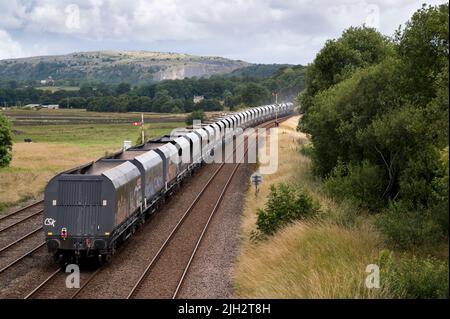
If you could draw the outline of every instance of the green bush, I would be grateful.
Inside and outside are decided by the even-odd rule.
[[[430,207],[441,199],[440,193],[443,185],[439,182],[445,173],[440,171],[441,169],[441,155],[439,151],[436,147],[424,148],[422,152],[411,157],[406,164],[399,180],[399,184],[401,191],[399,198],[408,203],[408,207],[411,209],[415,209],[423,207]]]
[[[396,202],[391,203],[388,209],[377,217],[377,225],[390,243],[395,247],[404,248],[410,248],[415,245],[432,244],[448,238],[449,219],[448,202],[448,147],[441,152],[441,158],[437,163],[435,158],[424,161],[409,162],[408,174],[401,178],[401,184],[403,192],[400,196],[402,198]]]
[[[380,271],[380,280],[381,284],[393,297],[400,298],[418,298],[422,299],[429,298],[449,298],[449,276],[448,263],[443,262],[432,258],[418,258],[414,256],[410,256],[404,255],[395,259],[392,253],[384,251],[380,255],[379,261]]]
[[[366,161],[364,161],[359,165],[346,165],[339,161],[329,178],[327,178],[324,185],[326,190],[329,195],[341,201],[346,199],[355,205],[373,210],[379,209],[384,203],[382,197],[385,188],[384,181],[384,173],[381,168]]]
[[[0,114],[0,167],[7,167],[12,159],[12,135],[10,122],[8,120],[4,115]]]
[[[432,182],[433,186],[433,196],[434,198],[432,208],[437,220],[441,226],[444,234],[448,239],[449,227],[449,171],[449,148],[448,146],[443,150],[441,158],[440,167],[438,170],[438,174]]]
[[[314,148],[312,144],[310,143],[308,144],[304,144],[300,146],[299,152],[303,155],[307,157],[312,157],[314,153]]]
[[[391,203],[389,208],[377,217],[376,223],[380,230],[386,237],[389,243],[394,247],[405,249],[413,247],[415,245],[432,244],[442,240],[445,236],[445,231],[439,221],[435,217],[433,211],[429,209],[421,211],[409,211],[401,201],[396,203]]]
[[[270,186],[270,191],[267,202],[264,209],[259,209],[257,213],[257,228],[263,235],[270,235],[283,226],[295,220],[298,220],[313,216],[318,212],[319,207],[306,192],[297,189],[290,185],[281,183],[277,186],[273,185]]]
[[[186,121],[185,121],[187,125],[192,125],[194,120],[200,120],[201,122],[205,121],[206,117],[206,116],[203,110],[196,110],[191,113],[191,114],[187,116]]]

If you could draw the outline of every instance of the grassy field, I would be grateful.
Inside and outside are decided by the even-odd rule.
[[[36,143],[59,143],[65,145],[73,145],[81,147],[103,145],[107,147],[113,147],[120,148],[122,144],[123,140],[131,140],[134,142],[139,135],[140,130],[140,126],[134,126],[130,123],[124,124],[79,124],[73,125],[69,124],[65,125],[38,125],[34,126],[28,125],[21,126],[17,125],[14,126],[15,133],[14,138],[15,145],[21,144],[24,138],[30,138]],[[145,124],[146,131],[150,132],[151,136],[157,136],[162,135],[177,127],[184,126],[184,124],[179,122],[165,122],[161,123]]]
[[[8,207],[24,200],[41,196],[46,184],[50,178],[59,172],[96,159],[121,148],[124,140],[131,140],[134,145],[140,134],[140,128],[132,125],[130,120],[124,123],[102,124],[73,124],[69,121],[63,125],[53,124],[50,119],[47,124],[41,121],[38,125],[14,125],[13,159],[9,167],[0,169],[0,213]],[[165,120],[158,122],[156,115],[151,115],[155,122],[145,125],[146,130],[150,137],[160,136],[170,132],[173,128],[185,126],[184,122],[169,122]],[[81,113],[80,111],[64,110],[53,110],[45,112],[54,115],[68,116]],[[120,119],[127,119],[137,114],[124,114],[104,113],[99,116]],[[34,141],[30,143],[22,142],[26,138],[30,138]],[[85,112],[88,118],[91,112]],[[99,114],[92,113],[93,118]]]
[[[141,113],[137,112],[122,113],[102,112],[89,112],[84,109],[54,109],[50,110],[46,109],[25,109],[13,108],[0,111],[5,115],[8,116],[15,125],[33,125],[68,124],[74,124],[93,123],[97,124],[124,123],[129,123],[141,120]],[[144,122],[149,123],[174,122],[175,121],[184,122],[186,114],[158,113],[144,113]]]
[[[275,174],[265,176],[257,199],[250,188],[246,201],[242,227],[242,236],[241,249],[235,273],[235,295],[240,298],[363,298],[384,297],[384,292],[378,289],[370,290],[365,288],[366,266],[376,262],[381,247],[378,235],[369,222],[361,220],[353,227],[344,227],[345,221],[340,218],[347,215],[344,207],[338,205],[321,192],[320,183],[310,173],[310,159],[300,154],[298,146],[309,142],[304,134],[294,131],[298,122],[297,116],[280,125],[279,136],[279,168]],[[321,204],[323,213],[330,216],[321,220],[295,223],[283,229],[267,240],[259,242],[251,241],[251,233],[255,230],[256,210],[264,206],[264,200],[268,194],[270,185],[278,182],[293,182],[299,187],[307,189],[313,198]]]

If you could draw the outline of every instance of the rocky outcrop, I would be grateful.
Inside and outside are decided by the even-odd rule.
[[[113,84],[123,82],[128,82],[132,84],[139,84],[170,79],[182,79],[186,77],[208,77],[215,74],[224,74],[251,65],[247,62],[217,57],[205,57],[174,53],[166,53],[142,51],[98,51],[94,52],[80,52],[56,56],[42,56],[16,59],[0,60],[0,78],[22,81],[29,80],[39,81],[51,77],[55,80],[88,80]]]

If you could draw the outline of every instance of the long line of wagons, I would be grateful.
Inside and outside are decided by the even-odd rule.
[[[98,258],[101,263],[108,260],[114,253],[118,244],[130,237],[149,215],[153,213],[185,178],[212,156],[215,150],[228,141],[227,132],[234,129],[244,129],[272,119],[290,114],[293,110],[293,103],[262,106],[225,116],[210,124],[202,124],[199,128],[181,130],[176,136],[167,135],[99,159],[95,161],[59,174],[49,181],[44,194],[44,206],[43,229],[48,250],[60,263],[77,262],[82,258]]]

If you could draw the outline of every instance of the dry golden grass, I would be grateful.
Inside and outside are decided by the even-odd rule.
[[[366,266],[376,262],[378,251],[371,232],[360,228],[349,229],[329,222],[302,223],[298,222],[283,229],[272,238],[257,244],[252,244],[244,250],[239,263],[236,275],[236,293],[238,297],[245,298],[366,298],[382,296],[383,291],[365,288]]]
[[[264,205],[264,200],[269,192],[269,186],[272,184],[294,179],[294,175],[291,173],[298,167],[307,167],[309,164],[309,159],[303,156],[297,156],[297,149],[299,144],[307,143],[308,141],[306,135],[295,130],[298,122],[298,117],[293,117],[288,120],[280,124],[278,133],[279,137],[278,143],[279,147],[278,154],[278,168],[276,174],[266,175],[263,176],[264,180],[262,184],[257,198],[254,197],[254,188],[250,189],[245,205],[245,217],[243,220],[243,230],[244,236],[248,237],[250,233],[254,228],[256,217],[255,213],[258,208],[262,208]],[[292,156],[292,154],[296,154],[296,156]]]
[[[307,136],[295,130],[299,117],[294,117],[280,125],[279,136],[279,168],[275,174],[265,176],[257,199],[255,198],[254,189],[250,189],[246,201],[242,226],[241,249],[235,271],[235,296],[241,298],[366,298],[383,296],[383,292],[366,289],[364,285],[366,265],[376,262],[380,242],[376,231],[370,227],[370,223],[360,221],[351,227],[342,225],[340,216],[346,207],[335,203],[322,192],[318,181],[310,174],[310,159],[299,152],[299,145],[309,142]],[[320,218],[316,221],[298,222],[280,231],[265,241],[257,243],[251,241],[251,232],[255,230],[256,210],[264,206],[270,185],[278,182],[291,182],[302,188],[307,189],[311,196],[321,204],[322,212],[328,218]]]
[[[93,160],[104,155],[108,151],[113,151],[110,145],[104,146],[100,145],[96,145],[80,147],[75,145],[66,145],[58,143],[47,143],[15,143],[13,146],[13,158],[10,167],[0,170],[0,203],[8,204],[12,204],[27,198],[34,198],[40,195],[49,179],[59,172]]]

